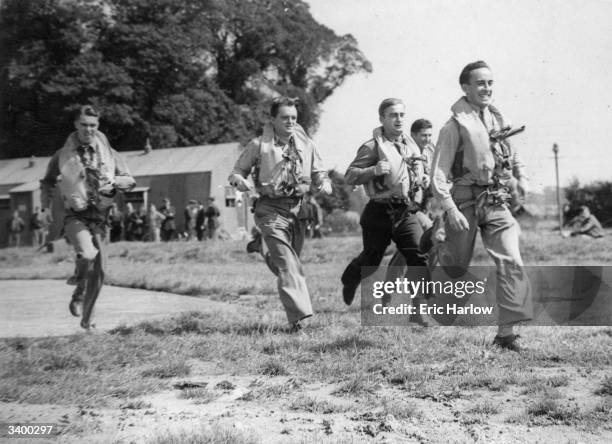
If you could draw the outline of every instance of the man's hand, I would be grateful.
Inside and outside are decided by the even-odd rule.
[[[233,186],[239,191],[243,192],[252,191],[253,188],[250,182],[245,179],[245,178],[238,174],[233,174],[230,179],[230,184]]]
[[[101,195],[110,198],[115,196],[116,192],[115,187],[113,182],[108,182],[104,184],[98,189],[98,190]]]
[[[331,181],[327,180],[324,180],[321,187],[320,192],[322,192],[326,194],[331,195],[333,191],[332,188]]]
[[[391,167],[389,162],[384,160],[381,160],[376,164],[375,169],[375,175],[378,176],[384,175],[388,174],[391,170]]]
[[[455,231],[460,231],[469,230],[469,223],[465,217],[457,207],[447,210],[447,220],[449,224],[451,229]]]

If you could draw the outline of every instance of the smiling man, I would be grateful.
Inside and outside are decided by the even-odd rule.
[[[381,126],[374,129],[372,138],[360,147],[355,158],[348,168],[345,177],[346,183],[350,185],[363,185],[370,199],[362,214],[360,223],[362,227],[363,251],[349,263],[341,278],[343,286],[343,298],[347,306],[351,304],[360,281],[371,273],[381,262],[388,244],[393,240],[409,266],[421,267],[422,275],[413,275],[412,279],[419,280],[426,277],[426,255],[418,248],[422,230],[416,214],[420,209],[424,190],[428,187],[429,181],[425,171],[420,149],[410,135],[405,132],[405,104],[401,99],[390,98],[382,101],[378,110]],[[411,320],[422,324],[421,315],[416,315]]]
[[[279,97],[273,101],[270,111],[271,121],[263,127],[263,135],[250,141],[240,155],[229,178],[230,184],[243,192],[252,191],[253,185],[246,179],[252,171],[255,188],[260,197],[255,204],[254,217],[268,250],[264,257],[269,268],[276,275],[278,291],[290,325],[290,331],[295,332],[301,329],[300,321],[313,315],[310,297],[299,257],[304,242],[305,226],[298,217],[306,191],[321,191],[331,194],[331,185],[317,148],[297,121],[297,99]]]
[[[48,208],[51,202],[63,202],[63,218],[54,222],[63,225],[63,233],[75,250],[76,254],[76,279],[77,287],[68,306],[72,316],[81,317],[81,327],[88,329],[93,326],[91,319],[95,303],[103,285],[106,263],[104,248],[105,227],[108,213],[113,203],[113,198],[117,191],[128,191],[134,187],[135,183],[126,165],[116,151],[112,149],[105,135],[98,130],[99,122],[99,113],[91,106],[87,105],[80,108],[74,123],[76,130],[67,139],[63,147],[52,156],[42,182],[41,203],[43,208]],[[59,193],[60,199],[53,200],[55,193]],[[58,210],[54,209],[54,217],[58,216]]]
[[[496,294],[499,311],[499,328],[493,344],[519,352],[518,335],[514,334],[514,324],[531,319],[532,315],[532,304],[529,283],[523,271],[523,265],[519,249],[519,227],[508,208],[514,183],[524,196],[527,191],[527,179],[524,166],[514,148],[505,140],[497,140],[491,135],[509,125],[501,113],[493,104],[493,75],[488,65],[481,60],[467,65],[460,74],[459,82],[464,94],[451,108],[452,117],[441,129],[436,147],[432,169],[432,191],[444,211],[446,240],[437,246],[438,260],[451,277],[456,278],[465,273],[472,257],[476,234],[480,230],[485,248],[496,264],[498,282]]]

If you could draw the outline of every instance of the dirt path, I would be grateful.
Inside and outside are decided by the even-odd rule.
[[[0,338],[25,337],[61,336],[83,332],[79,325],[79,319],[69,314],[68,305],[74,287],[68,285],[62,280],[0,280]],[[206,299],[152,291],[104,285],[95,307],[94,322],[98,330],[108,330],[123,324],[130,325],[146,319],[162,317],[181,312],[196,310],[208,310],[212,308],[224,307],[228,305]]]
[[[94,443],[144,443],[165,434],[196,433],[218,427],[243,435],[257,437],[264,443],[325,442],[380,443],[464,443],[481,442],[510,443],[553,443],[564,442],[587,443],[612,443],[612,430],[591,430],[558,424],[543,426],[515,423],[511,418],[519,415],[524,406],[518,389],[500,393],[469,392],[456,399],[427,399],[407,398],[402,392],[392,388],[381,388],[379,396],[394,395],[414,408],[414,416],[399,418],[389,414],[381,414],[377,408],[371,411],[352,398],[339,398],[331,393],[338,387],[328,384],[311,384],[300,386],[299,382],[286,377],[231,376],[215,373],[215,363],[200,363],[202,374],[174,381],[204,386],[215,396],[212,400],[185,399],[181,389],[160,392],[126,403],[119,409],[53,405],[36,405],[0,403],[5,421],[18,420],[26,422],[53,423],[63,427],[60,442],[77,443],[86,441]],[[257,387],[291,385],[296,391],[293,401],[270,398],[249,400],[249,393],[257,392]],[[492,403],[504,406],[499,412],[484,416],[469,413],[476,400],[482,401],[482,396]],[[310,399],[333,407],[328,411],[307,411],[293,407],[300,399]]]

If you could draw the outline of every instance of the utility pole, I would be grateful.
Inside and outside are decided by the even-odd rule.
[[[563,227],[563,216],[561,204],[560,190],[559,179],[558,156],[559,149],[558,144],[554,143],[552,148],[553,150],[555,161],[556,186],[556,192],[558,212],[559,224],[560,233]]]
[[[243,192],[243,206],[245,226],[245,230],[248,235],[249,233],[249,222],[248,217],[249,219],[250,203],[250,195],[248,191],[247,192]]]

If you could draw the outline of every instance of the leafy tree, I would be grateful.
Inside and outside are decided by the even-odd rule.
[[[7,157],[49,154],[59,147],[72,127],[72,112],[85,101],[97,105],[103,113],[102,127],[117,149],[140,149],[148,136],[154,146],[164,147],[247,140],[267,117],[269,99],[281,93],[301,98],[300,122],[308,131],[316,131],[320,105],[351,74],[372,69],[351,35],[339,36],[313,19],[303,1],[265,0],[5,0],[0,5],[0,80],[4,86],[0,92],[0,157]]]
[[[333,210],[337,209],[345,211],[349,209],[349,194],[352,188],[351,186],[345,184],[344,178],[343,174],[335,170],[329,170],[328,175],[332,184],[332,194],[328,195],[323,193],[319,193],[316,198],[322,209],[327,213],[332,213]]]

